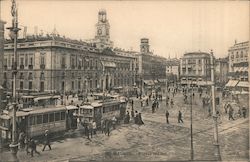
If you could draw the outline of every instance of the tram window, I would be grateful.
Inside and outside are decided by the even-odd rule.
[[[43,120],[42,122],[42,115],[37,115],[37,124],[42,124]]]
[[[65,112],[61,112],[61,120],[65,120]]]
[[[54,122],[54,113],[50,113],[49,116],[49,122]]]
[[[59,113],[55,113],[55,121],[59,121],[60,119],[60,113],[58,112]]]
[[[30,126],[31,125],[35,125],[35,116],[31,116],[29,119]]]
[[[48,114],[44,114],[43,117],[43,123],[48,123]]]

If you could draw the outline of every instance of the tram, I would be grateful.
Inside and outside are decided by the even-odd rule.
[[[16,119],[17,127],[17,133],[24,132],[30,139],[30,137],[34,137],[39,138],[39,137],[44,135],[45,130],[47,130],[52,134],[56,136],[59,135],[59,136],[66,131],[70,129],[75,129],[76,127],[76,117],[73,116],[73,112],[77,110],[78,109],[77,107],[72,105],[73,106],[68,107],[68,106],[61,105],[59,106],[52,106],[45,108],[28,108],[17,111],[16,113],[17,121]],[[10,141],[11,140],[12,132],[12,111],[8,114],[7,112],[0,115],[0,136],[1,140],[5,143]]]
[[[93,121],[93,120],[97,123],[97,127],[100,127],[101,124],[101,120],[111,120],[115,116],[118,121],[123,119],[125,115],[126,111],[126,101],[124,100],[110,99],[108,100],[92,102],[91,104],[86,104],[79,107],[79,110],[78,115],[81,122],[88,123]]]

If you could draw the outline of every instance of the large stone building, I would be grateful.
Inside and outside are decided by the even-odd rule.
[[[221,86],[225,85],[228,81],[228,57],[224,58],[219,58],[215,60],[215,82],[217,85],[221,85]]]
[[[43,36],[32,35],[18,40],[18,63],[17,86],[17,90],[20,92],[58,92],[63,93],[71,91],[72,92],[76,92],[81,91],[86,92],[98,90],[109,90],[115,87],[133,86],[135,82],[136,70],[136,58],[134,55],[124,54],[122,56],[121,52],[112,50],[112,43],[109,36],[109,27],[106,16],[106,12],[100,11],[98,15],[97,31],[96,40],[102,40],[99,42],[93,42],[89,43],[82,41],[73,40],[54,34]],[[5,51],[4,56],[4,86],[10,90],[13,84],[12,76],[13,54],[13,42],[10,40],[6,40],[4,48]]]
[[[180,69],[180,74],[181,84],[185,85],[186,84],[191,84],[203,86],[210,84],[211,80],[211,54],[203,52],[192,52],[190,53],[185,53],[183,57],[181,58]]]

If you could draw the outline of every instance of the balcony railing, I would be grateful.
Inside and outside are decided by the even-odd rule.
[[[33,65],[29,65],[28,67],[31,71],[33,69]]]
[[[78,66],[78,69],[81,69],[82,67],[83,66]]]

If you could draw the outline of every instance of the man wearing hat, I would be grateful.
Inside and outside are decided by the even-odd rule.
[[[44,151],[46,146],[48,146],[51,151],[50,138],[48,132],[48,130],[45,130],[45,136],[44,134],[45,138],[45,141],[44,146],[42,150],[43,151]]]

